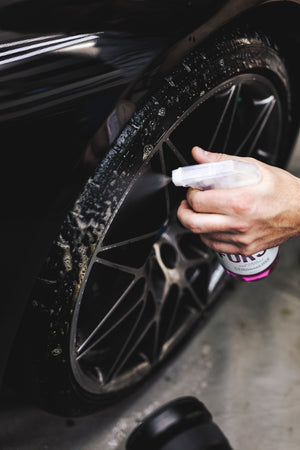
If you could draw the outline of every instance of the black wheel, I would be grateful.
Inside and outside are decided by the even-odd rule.
[[[253,156],[266,162],[283,166],[288,157],[285,145],[289,122],[290,94],[286,69],[277,49],[265,35],[259,33],[234,31],[213,40],[195,50],[167,76],[163,78],[143,101],[89,181],[65,221],[34,288],[25,325],[26,331],[27,391],[30,383],[45,406],[61,414],[81,414],[118,399],[120,395],[131,390],[174,350],[192,328],[205,314],[224,286],[226,278],[213,253],[202,244],[200,239],[180,226],[176,218],[176,209],[186,192],[167,183],[172,169],[191,163],[191,149],[195,144],[214,151]]]

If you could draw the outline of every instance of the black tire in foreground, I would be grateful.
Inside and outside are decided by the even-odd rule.
[[[46,408],[64,415],[80,415],[111,403],[133,388],[167,357],[202,318],[221,292],[227,279],[213,253],[202,244],[199,238],[181,227],[176,218],[176,209],[186,192],[167,183],[172,169],[191,163],[191,148],[196,144],[213,151],[252,156],[268,163],[284,166],[288,156],[285,144],[290,117],[290,94],[287,71],[278,50],[263,33],[236,31],[209,41],[189,54],[142,102],[88,182],[63,224],[34,288],[20,340],[26,368],[24,378],[25,389],[34,393]]]

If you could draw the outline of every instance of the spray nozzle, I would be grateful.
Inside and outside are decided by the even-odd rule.
[[[261,179],[261,175],[258,165],[251,163],[232,159],[215,162],[200,164],[182,167],[172,171],[172,181],[176,186],[191,187],[201,190],[230,188],[254,184],[258,183]]]

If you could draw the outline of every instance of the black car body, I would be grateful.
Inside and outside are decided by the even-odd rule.
[[[2,288],[0,327],[2,350],[0,374],[4,376],[17,333],[21,333],[22,342],[24,329],[31,328],[33,339],[40,340],[40,328],[23,316],[28,304],[38,307],[42,317],[53,314],[56,305],[43,309],[44,299],[35,297],[34,286],[51,251],[52,242],[58,237],[63,222],[88,180],[106,155],[140,102],[147,98],[159,79],[166,79],[196,48],[210,46],[215,36],[226,36],[234,30],[257,30],[275,40],[286,65],[290,84],[289,93],[291,98],[289,131],[285,144],[285,156],[275,162],[284,166],[297,134],[299,122],[299,101],[300,1],[218,0],[163,1],[149,0],[38,1],[34,0],[0,1],[0,23],[1,31],[0,58],[0,119],[2,150],[1,178],[3,183],[2,194]],[[60,357],[60,346],[55,354],[47,343],[43,348],[55,357]],[[80,406],[73,402],[67,413],[78,413]],[[12,357],[13,374],[20,356],[17,350],[17,356]],[[123,110],[116,114],[114,108],[121,103]],[[109,170],[107,159],[100,171]],[[26,379],[36,377],[30,369]],[[151,145],[144,142],[144,149],[151,151]],[[54,387],[60,376],[54,372]],[[39,375],[40,384],[44,383],[45,375]],[[16,385],[23,376],[19,370]],[[43,319],[39,319],[40,326],[44,326]],[[68,334],[69,327],[61,332]],[[90,220],[88,208],[84,208]],[[159,110],[162,117],[166,111]],[[10,371],[7,379],[13,378]],[[62,406],[57,411],[64,413]]]

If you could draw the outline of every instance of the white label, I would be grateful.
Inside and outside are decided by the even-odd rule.
[[[262,272],[268,268],[274,261],[278,255],[279,247],[276,247],[259,252],[253,255],[247,256],[240,254],[234,254],[216,253],[219,259],[224,268],[236,275],[255,275]]]

